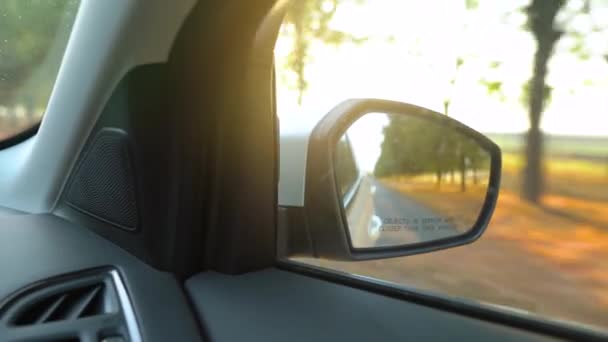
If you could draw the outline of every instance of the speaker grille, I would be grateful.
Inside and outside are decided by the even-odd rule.
[[[138,225],[138,216],[135,191],[135,180],[131,160],[127,134],[122,130],[111,128],[103,128],[97,135],[79,163],[70,183],[66,198],[67,204],[89,215],[127,230],[135,230]]]

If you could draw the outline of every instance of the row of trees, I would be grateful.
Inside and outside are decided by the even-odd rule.
[[[435,174],[437,187],[441,187],[444,176],[449,174],[453,180],[457,172],[460,177],[460,185],[461,191],[466,191],[467,174],[471,171],[474,183],[478,183],[478,171],[489,166],[489,154],[478,143],[447,125],[418,118],[389,115],[389,124],[383,128],[384,139],[381,145],[381,152],[373,172],[376,177],[385,177],[389,176]]]
[[[589,18],[593,8],[592,0],[580,0],[581,6],[567,6],[572,0],[531,0],[528,5],[519,10],[526,15],[527,20],[524,28],[531,33],[536,43],[536,48],[530,80],[522,86],[522,99],[529,115],[529,129],[525,135],[524,155],[525,165],[521,175],[523,179],[521,193],[522,197],[533,203],[538,203],[544,190],[544,171],[542,165],[544,151],[543,134],[540,126],[542,115],[551,97],[551,88],[546,83],[549,62],[555,51],[555,47],[559,40],[565,36],[574,38],[574,46],[570,47],[570,52],[576,55],[583,60],[589,58],[591,52],[585,46],[585,33],[568,28],[568,24],[579,17]],[[286,24],[295,26],[294,48],[288,58],[287,69],[295,73],[300,104],[308,86],[305,73],[305,65],[310,60],[309,51],[312,40],[328,44],[340,44],[346,42],[359,41],[347,33],[331,30],[329,24],[340,3],[355,0],[299,0],[294,2],[286,17]],[[498,95],[503,101],[502,80],[480,79],[480,83],[487,87],[489,95]],[[473,11],[479,8],[479,0],[463,0],[467,10]],[[593,22],[593,32],[608,31],[608,25]],[[456,74],[466,61],[464,57],[457,57],[456,64]],[[453,98],[445,98],[444,108],[447,115]],[[489,68],[500,68],[501,61],[490,62]],[[567,18],[562,23],[558,22],[559,16]],[[454,85],[457,79],[451,79],[450,83]],[[608,59],[608,52],[605,52],[604,58]],[[357,3],[365,3],[365,0],[358,0]]]

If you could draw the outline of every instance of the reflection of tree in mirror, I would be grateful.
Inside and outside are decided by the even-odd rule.
[[[475,185],[480,181],[478,171],[487,168],[489,164],[489,155],[480,145],[470,138],[456,131],[452,127],[436,122],[432,122],[424,119],[389,115],[390,121],[383,131],[384,137],[381,147],[381,153],[375,167],[374,174],[377,177],[434,175],[436,186],[440,188],[447,175],[450,175],[451,181],[455,183],[455,173],[460,174],[460,191],[466,191],[468,176]]]

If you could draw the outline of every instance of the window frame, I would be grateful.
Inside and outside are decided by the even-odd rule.
[[[541,316],[527,314],[516,309],[475,301],[402,285],[397,286],[396,284],[376,278],[349,273],[334,269],[326,268],[286,258],[278,258],[277,263],[277,268],[284,270],[367,291],[377,293],[388,297],[410,302],[434,308],[451,313],[459,314],[511,327],[530,331],[561,339],[598,341],[608,339],[608,334],[589,326],[574,322],[545,318]]]
[[[42,120],[42,116],[36,123],[23,130],[4,139],[0,140],[0,150],[2,150],[14,146],[23,142],[36,135],[40,127]]]

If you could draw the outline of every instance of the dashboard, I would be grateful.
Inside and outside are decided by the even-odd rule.
[[[53,215],[32,215],[6,210],[0,213],[0,303],[17,291],[37,283],[42,283],[63,275],[72,275],[76,277],[81,273],[85,274],[93,269],[108,268],[115,270],[123,284],[134,311],[137,325],[143,341],[170,341],[175,340],[196,341],[201,339],[198,325],[180,284],[173,275],[154,269],[105,239],[90,231]],[[0,328],[0,340],[5,341],[4,337],[13,335],[4,328]],[[53,325],[43,323],[40,327]],[[17,327],[13,329],[33,329]]]

